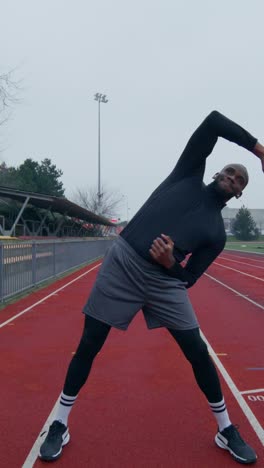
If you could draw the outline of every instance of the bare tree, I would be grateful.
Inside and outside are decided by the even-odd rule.
[[[124,196],[117,191],[113,189],[102,187],[101,201],[99,207],[98,194],[96,187],[91,187],[87,189],[83,188],[78,188],[74,196],[74,199],[76,203],[90,211],[96,214],[100,214],[105,217],[109,218],[114,217],[118,217],[119,211],[124,200]]]
[[[15,70],[12,70],[6,73],[0,74],[0,126],[7,121],[10,115],[11,108],[13,104],[18,102],[18,98],[17,95],[20,88],[19,83],[14,77]]]

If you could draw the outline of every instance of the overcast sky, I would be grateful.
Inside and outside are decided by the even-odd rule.
[[[101,142],[102,182],[125,195],[132,216],[150,194],[172,169],[191,134],[209,112],[215,108],[246,128],[263,143],[264,139],[264,93],[263,28],[264,6],[263,0],[222,0],[218,2],[210,0],[132,0],[105,0],[101,1],[77,0],[12,0],[1,4],[0,37],[1,51],[0,74],[17,67],[16,77],[23,80],[22,101],[14,107],[12,118],[0,131],[2,151],[0,159],[10,165],[19,166],[28,156],[39,161],[47,157],[64,173],[62,179],[68,199],[73,199],[75,189],[97,185],[97,104],[93,98],[95,92],[107,93],[109,103],[101,105],[102,138]],[[245,150],[221,140],[208,160],[205,181],[209,183],[213,174],[230,162],[242,162],[247,166],[250,176],[250,183],[241,199],[229,202],[230,207],[264,208],[263,197],[264,176],[261,172],[259,159]],[[122,219],[127,215],[126,200],[120,212]]]

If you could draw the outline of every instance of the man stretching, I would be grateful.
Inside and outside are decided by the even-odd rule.
[[[229,164],[213,177],[213,182],[206,186],[203,182],[206,159],[211,153],[219,136],[243,147],[258,157],[264,171],[264,147],[244,129],[218,112],[212,111],[193,134],[172,172],[153,193],[122,232],[109,250],[100,269],[94,286],[83,311],[85,315],[84,328],[79,345],[69,367],[55,418],[40,449],[39,457],[49,462],[61,456],[62,447],[69,442],[68,417],[81,388],[85,384],[95,357],[102,347],[112,326],[125,331],[137,312],[142,309],[148,328],[166,327],[190,363],[197,383],[206,398],[217,423],[218,429],[215,439],[216,444],[229,452],[237,462],[247,464],[255,462],[257,457],[253,449],[244,442],[235,426],[230,421],[215,366],[208,353],[207,346],[200,336],[199,325],[186,290],[192,286],[212,263],[224,248],[226,237],[221,211],[227,201],[234,197],[239,198],[248,182],[247,168],[239,164]],[[184,268],[180,263],[191,253]]]

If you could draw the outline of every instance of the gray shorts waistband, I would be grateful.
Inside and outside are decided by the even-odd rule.
[[[149,262],[139,255],[130,245],[127,241],[120,236],[117,239],[117,244],[136,260],[136,262],[140,265],[146,270],[146,269],[150,271],[157,271],[169,277],[170,276],[166,274],[165,268],[158,264],[154,264],[150,262]]]

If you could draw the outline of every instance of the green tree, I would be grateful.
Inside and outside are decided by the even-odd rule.
[[[48,194],[54,196],[62,197],[64,193],[63,183],[59,179],[63,174],[62,170],[57,169],[50,159],[46,158],[40,164],[30,158],[28,158],[17,169],[19,186],[21,190],[31,191],[35,192]]]
[[[37,169],[38,191],[41,193],[47,193],[54,196],[63,197],[64,193],[63,183],[59,180],[63,173],[61,170],[56,168],[56,165],[52,164],[51,159],[45,158],[41,163]]]
[[[38,188],[39,186],[38,174],[39,168],[39,163],[29,158],[28,157],[17,169],[17,186],[16,188],[26,191],[37,192],[39,192]]]
[[[11,187],[15,188],[19,186],[17,170],[13,167],[7,167],[6,163],[2,162],[0,165],[0,185],[7,187]]]
[[[63,183],[59,180],[63,173],[61,170],[57,169],[48,157],[39,163],[28,157],[18,168],[11,167],[7,167],[5,163],[0,164],[0,185],[6,186],[25,191],[36,192],[60,197],[64,197],[64,192]]]
[[[246,241],[259,239],[260,232],[256,225],[256,224],[251,214],[249,209],[248,209],[243,205],[239,210],[232,224],[232,231],[237,239]]]

